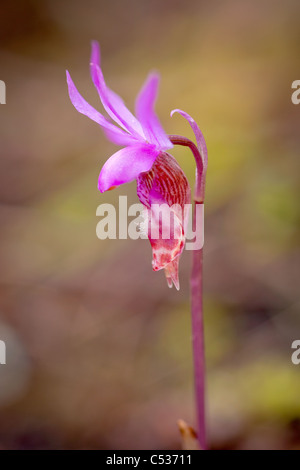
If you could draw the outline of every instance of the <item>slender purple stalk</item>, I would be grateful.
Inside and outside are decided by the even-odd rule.
[[[198,438],[201,449],[206,450],[206,431],[205,408],[205,360],[204,337],[202,286],[203,258],[203,249],[193,251],[193,264],[191,278],[191,303],[192,325],[192,336],[194,363],[194,373],[196,400],[198,429]],[[196,212],[194,210],[194,217],[196,216]]]
[[[193,263],[190,283],[191,287],[191,306],[192,328],[192,339],[194,367],[194,376],[197,420],[198,428],[198,437],[200,448],[206,450],[206,430],[205,407],[205,360],[204,337],[203,310],[203,289],[202,284],[203,262],[203,249],[193,251]],[[193,231],[196,227],[196,208],[197,204],[203,204],[204,200],[205,184],[205,171],[202,158],[196,145],[190,140],[180,136],[172,135],[169,138],[173,144],[186,146],[190,148],[196,160],[196,173],[193,216]]]

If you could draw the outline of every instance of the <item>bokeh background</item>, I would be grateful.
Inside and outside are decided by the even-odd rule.
[[[0,77],[7,85],[7,105],[0,105],[0,221],[0,337],[7,345],[7,366],[0,366],[0,449],[179,449],[181,444],[176,422],[179,417],[194,425],[194,408],[189,301],[190,251],[183,254],[180,267],[181,291],[169,290],[162,272],[152,273],[150,243],[142,240],[99,241],[96,237],[96,207],[103,202],[117,203],[119,195],[129,195],[129,202],[138,202],[134,183],[102,195],[97,190],[97,178],[104,161],[117,149],[105,139],[97,125],[77,113],[69,101],[64,72],[67,67],[80,91],[95,107],[101,107],[89,76],[90,40],[95,39],[101,43],[103,68],[107,83],[123,97],[132,110],[135,96],[150,69],[159,69],[162,78],[157,110],[167,132],[193,136],[187,124],[180,116],[168,117],[171,109],[180,107],[196,118],[207,140],[209,155],[206,206],[204,288],[209,442],[212,449],[300,449],[300,366],[291,364],[292,342],[300,337],[299,302],[299,190],[300,108],[291,103],[291,83],[300,77],[300,3],[296,0],[264,0],[259,2],[152,0],[107,1],[85,0],[22,0],[1,3],[0,32]],[[195,165],[189,151],[177,147],[173,152],[192,183]]]

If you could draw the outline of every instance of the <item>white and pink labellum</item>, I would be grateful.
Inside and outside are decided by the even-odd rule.
[[[145,207],[146,232],[152,247],[153,257],[152,265],[155,271],[163,268],[170,288],[174,284],[177,289],[179,289],[178,269],[179,258],[184,248],[187,221],[188,217],[188,209],[191,202],[191,193],[188,181],[184,173],[174,158],[166,152],[161,152],[155,161],[150,171],[141,173],[137,179],[137,193],[141,202]]]

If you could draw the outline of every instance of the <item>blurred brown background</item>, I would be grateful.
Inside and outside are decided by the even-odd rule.
[[[179,417],[194,425],[194,411],[188,281],[190,266],[190,252],[183,253],[180,271],[181,291],[169,290],[162,272],[152,273],[149,242],[127,240],[101,241],[96,238],[96,207],[103,202],[116,202],[120,194],[129,194],[131,202],[137,202],[134,183],[102,195],[97,190],[97,180],[102,164],[117,149],[105,139],[97,125],[77,113],[69,101],[65,80],[65,68],[69,70],[80,92],[101,111],[101,107],[89,76],[90,40],[101,42],[103,71],[109,85],[124,97],[131,110],[137,92],[150,69],[159,69],[162,78],[157,110],[167,132],[193,136],[188,126],[180,116],[169,117],[170,110],[179,106],[196,118],[207,140],[209,155],[206,207],[205,292],[209,442],[211,448],[260,449],[300,448],[300,367],[291,363],[291,341],[300,338],[299,303],[299,190],[300,108],[291,103],[291,82],[300,78],[300,6],[298,0],[249,2],[231,1],[168,1],[22,0],[1,3],[0,34],[0,77],[7,85],[7,105],[0,105],[0,244],[0,337],[7,345],[7,366],[0,366],[0,449],[88,449],[177,449],[180,445],[176,422]],[[188,151],[176,148],[173,153],[193,183],[194,161]]]

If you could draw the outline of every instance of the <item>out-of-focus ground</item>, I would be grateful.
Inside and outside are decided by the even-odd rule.
[[[0,339],[7,341],[7,365],[0,365],[0,449],[84,448],[115,449],[177,449],[180,445],[176,422],[179,417],[194,425],[194,412],[188,279],[190,267],[190,252],[183,253],[180,270],[181,292],[168,289],[162,272],[152,273],[150,244],[146,241],[119,240],[101,241],[96,238],[96,207],[103,202],[117,202],[119,195],[129,194],[131,202],[137,202],[134,183],[101,195],[97,190],[97,178],[104,161],[117,149],[106,140],[97,125],[76,112],[69,101],[65,81],[67,67],[80,91],[94,106],[101,108],[89,75],[90,39],[96,39],[101,43],[104,74],[109,85],[123,96],[132,110],[136,94],[150,69],[159,69],[162,78],[157,110],[166,131],[193,137],[188,126],[180,116],[169,117],[170,110],[177,107],[186,110],[197,120],[208,142],[209,160],[207,187],[204,273],[209,447],[223,449],[300,449],[300,367],[291,363],[291,343],[300,337],[299,302],[299,192],[300,108],[291,103],[291,82],[300,78],[300,6],[298,0],[253,2],[225,1],[96,1],[20,0],[1,6],[0,31],[0,77],[7,85],[7,105],[0,105],[0,245]],[[192,183],[195,163],[187,150],[177,149],[173,152]]]

